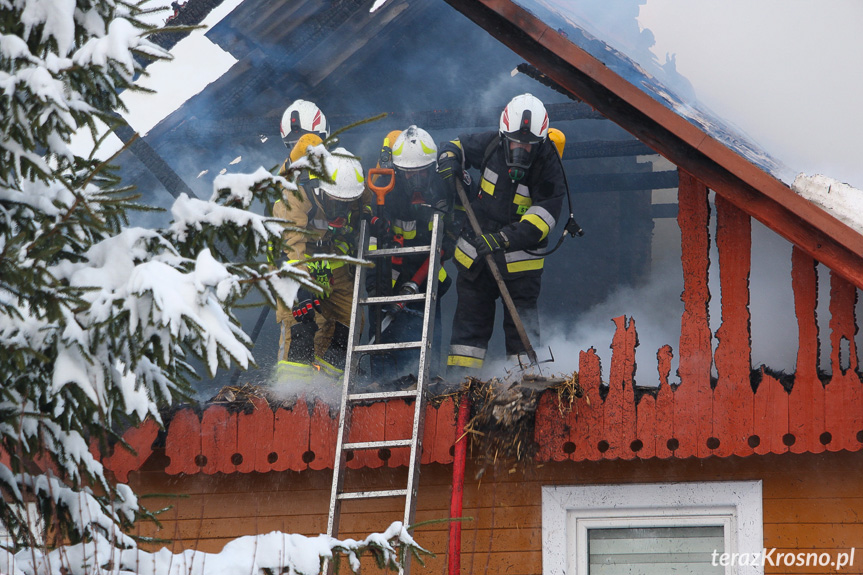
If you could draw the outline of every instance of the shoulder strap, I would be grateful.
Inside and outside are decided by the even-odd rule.
[[[312,187],[310,181],[306,181],[299,184],[301,188],[304,192],[311,205],[311,209],[308,214],[308,218],[310,222],[315,219],[318,209],[318,203]]]
[[[494,152],[496,147],[500,145],[501,138],[498,132],[491,140],[487,146],[484,153],[481,168],[479,169],[483,170]]]

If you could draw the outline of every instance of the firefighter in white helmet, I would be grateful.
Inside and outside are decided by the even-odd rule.
[[[298,193],[285,192],[273,208],[274,217],[282,218],[307,233],[287,230],[283,238],[284,260],[291,262],[303,261],[319,254],[355,255],[359,221],[363,207],[369,202],[360,161],[343,148],[337,148],[325,156],[325,171],[331,181],[306,173],[300,176]],[[344,368],[352,306],[353,282],[349,265],[342,261],[322,259],[308,262],[308,270],[323,292],[318,294],[301,287],[291,310],[280,306],[277,311],[277,321],[282,324],[278,360],[279,378],[306,378],[322,371],[335,377],[339,377]],[[299,140],[281,171],[284,175],[289,164],[304,156],[308,147],[323,143],[317,134],[307,132]]]
[[[324,141],[329,135],[329,126],[326,117],[317,105],[309,101],[298,99],[287,107],[283,114],[280,125],[280,133],[283,141],[289,150],[293,150],[300,137],[306,134],[314,134]]]
[[[382,215],[371,219],[372,245],[398,244],[405,247],[430,245],[434,213],[441,213],[444,233],[442,261],[453,255],[458,228],[454,223],[454,194],[437,174],[437,146],[430,133],[412,124],[392,140],[394,133],[390,132],[384,142],[383,155],[391,154],[391,165],[395,172],[395,186],[387,196]],[[424,292],[430,273],[428,255],[418,254],[395,258],[383,280],[390,285],[374,286],[375,273],[368,274],[368,291],[383,294],[388,287],[395,294],[415,294]],[[420,340],[422,332],[424,302],[409,302],[391,306],[385,313],[390,316],[385,330],[381,333],[381,343],[389,343]],[[419,350],[400,350],[385,354],[372,355],[372,377],[384,383],[400,376],[415,372],[419,361]],[[440,321],[440,301],[452,282],[442,266],[435,280],[440,282],[436,304],[436,321]],[[436,360],[440,354],[440,328],[436,326],[432,357],[432,372],[437,370]],[[376,327],[372,321],[370,333],[375,335]],[[382,156],[381,165],[387,164],[387,159]]]
[[[512,98],[501,114],[498,131],[467,135],[441,145],[438,160],[439,174],[454,187],[456,178],[464,178],[464,169],[477,168],[480,176],[479,189],[470,194],[470,202],[483,233],[477,238],[467,223],[463,226],[454,254],[459,274],[456,284],[458,299],[447,363],[451,375],[462,375],[481,368],[494,327],[495,301],[500,295],[498,286],[485,262],[485,254],[492,254],[515,304],[533,346],[539,346],[537,306],[544,263],[543,251],[559,217],[566,188],[561,160],[555,145],[548,137],[549,119],[545,108],[540,100],[528,93]],[[504,329],[506,353],[512,361],[525,350],[510,314],[504,307]]]

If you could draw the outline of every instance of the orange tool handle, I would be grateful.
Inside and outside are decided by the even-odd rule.
[[[393,169],[389,168],[373,168],[368,171],[367,182],[369,187],[375,195],[377,199],[376,205],[383,206],[385,202],[384,199],[387,194],[393,189],[395,181],[395,173]],[[387,186],[377,186],[374,182],[376,176],[389,176],[389,180]]]

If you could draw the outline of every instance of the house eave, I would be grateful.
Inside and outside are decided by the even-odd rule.
[[[684,170],[694,175],[717,193],[859,287],[863,290],[863,236],[819,207],[795,193],[790,187],[723,144],[614,72],[597,59],[527,11],[507,0],[446,0],[453,6],[563,87]]]

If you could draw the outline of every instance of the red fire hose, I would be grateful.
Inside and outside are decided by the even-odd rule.
[[[456,429],[456,436],[457,440],[454,447],[454,456],[453,477],[450,514],[450,520],[462,517],[462,509],[465,473],[467,442],[465,431],[470,416],[470,401],[466,392],[460,398]],[[460,575],[461,535],[461,521],[452,521],[450,524],[448,562],[448,575]]]

